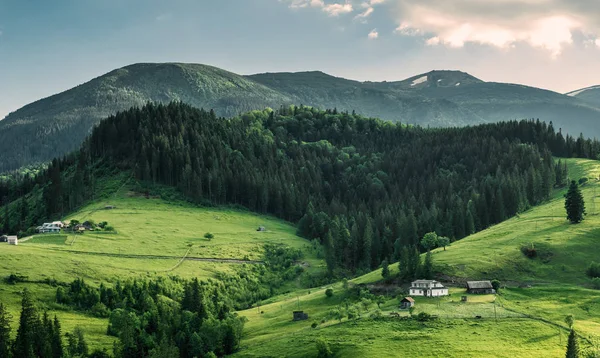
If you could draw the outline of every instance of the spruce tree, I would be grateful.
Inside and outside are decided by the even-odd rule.
[[[10,357],[10,335],[11,329],[10,325],[12,318],[8,312],[5,305],[0,302],[0,357]]]
[[[39,318],[33,303],[33,301],[28,290],[24,289],[22,296],[22,308],[16,337],[13,348],[13,356],[21,358],[35,358],[35,350],[36,334],[39,323]]]
[[[389,279],[390,274],[388,260],[386,259],[384,259],[381,265],[382,265],[382,276],[385,280]]]
[[[580,223],[583,219],[585,213],[585,205],[583,197],[576,181],[572,180],[569,187],[567,194],[565,196],[565,207],[567,214],[567,218],[572,224]]]
[[[572,328],[571,330],[568,339],[566,355],[566,358],[578,358],[579,356],[579,347],[577,337],[575,332]]]
[[[52,351],[53,358],[61,358],[63,355],[63,350],[61,334],[61,327],[58,319],[55,315],[53,325],[51,341]]]
[[[424,266],[423,264],[422,273],[424,278],[427,279],[433,279],[433,262],[432,255],[431,251],[428,251],[425,257]]]

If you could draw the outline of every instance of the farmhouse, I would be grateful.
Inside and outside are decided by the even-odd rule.
[[[61,228],[58,223],[60,223],[61,226],[63,224],[59,222],[54,222],[52,223],[44,223],[40,229],[38,231],[41,233],[56,233],[60,232]]]
[[[11,245],[18,245],[18,240],[17,236],[8,236],[7,239],[8,244]]]
[[[415,302],[411,297],[406,297],[400,301],[400,308],[403,309],[409,309],[409,308],[414,306]]]
[[[433,297],[444,296],[448,295],[448,289],[443,286],[440,282],[433,280],[416,280],[411,283],[410,291],[410,295],[417,296]]]
[[[293,314],[293,319],[294,321],[307,320],[308,318],[308,314],[303,312],[304,311],[294,311]]]
[[[496,292],[493,287],[490,281],[468,281],[467,284],[467,292],[471,294],[495,294]]]

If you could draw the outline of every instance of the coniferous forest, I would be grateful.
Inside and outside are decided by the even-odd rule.
[[[298,224],[298,233],[309,239],[317,239],[324,245],[329,272],[361,272],[377,267],[384,260],[395,261],[404,247],[421,250],[418,239],[432,230],[454,241],[495,224],[547,199],[553,187],[566,185],[567,169],[561,162],[555,163],[553,156],[596,158],[600,150],[599,142],[562,135],[549,124],[538,121],[515,121],[461,128],[428,129],[391,123],[335,110],[322,111],[304,106],[283,107],[278,110],[253,111],[234,118],[217,118],[213,112],[196,109],[181,103],[165,105],[150,104],[111,116],[99,124],[77,152],[56,160],[36,176],[13,176],[0,184],[4,208],[0,214],[0,228],[5,232],[25,231],[45,218],[58,218],[90,199],[96,178],[112,171],[130,171],[139,181],[176,187],[191,201],[200,204],[239,204],[259,213],[268,213]]]

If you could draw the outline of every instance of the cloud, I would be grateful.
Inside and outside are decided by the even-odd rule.
[[[377,39],[379,35],[376,29],[373,29],[368,35],[368,39],[372,40]]]
[[[390,0],[395,9],[395,19],[398,25],[395,32],[406,36],[424,36],[426,44],[431,46],[442,45],[453,48],[460,48],[469,43],[485,45],[506,49],[514,47],[516,43],[526,43],[533,47],[546,50],[554,57],[559,56],[565,47],[574,43],[574,35],[581,34],[598,44],[600,43],[600,0],[453,0]]]
[[[353,11],[353,7],[352,4],[348,3],[343,4],[335,3],[334,4],[330,4],[323,6],[323,11],[324,11],[330,16],[339,16],[340,14],[344,14],[349,13]]]
[[[361,20],[361,19],[363,20],[372,14],[374,10],[374,8],[370,6],[369,6],[362,12],[355,16],[355,19]]]
[[[350,13],[353,11],[353,7],[351,3],[347,2],[343,4],[339,3],[335,3],[327,4],[322,0],[291,0],[289,7],[293,9],[298,9],[310,7],[317,8],[321,8],[323,12],[327,13],[330,16],[338,16],[342,14]],[[381,0],[374,0],[379,1]]]

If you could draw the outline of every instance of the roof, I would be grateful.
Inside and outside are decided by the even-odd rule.
[[[414,303],[415,302],[414,299],[413,299],[410,297],[405,297],[401,302],[407,301],[410,302]]]
[[[415,283],[434,283],[439,281],[433,280],[416,280],[412,282]]]
[[[490,281],[468,281],[467,284],[467,288],[470,289],[493,289],[493,287]]]

